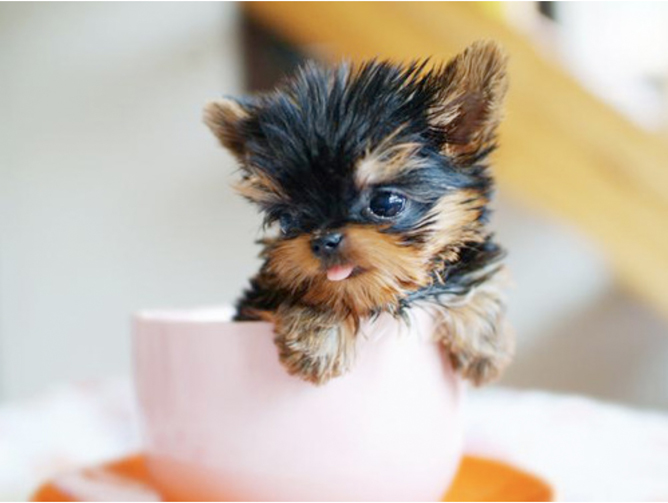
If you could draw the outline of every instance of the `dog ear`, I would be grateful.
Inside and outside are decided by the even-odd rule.
[[[494,147],[496,131],[502,117],[502,106],[507,88],[506,64],[508,59],[496,42],[482,41],[473,44],[453,59],[434,77],[438,82],[439,91],[435,106],[430,112],[430,122],[442,140],[442,152],[451,158],[456,165],[465,166],[475,162],[491,151]]]
[[[225,97],[220,99],[209,102],[204,109],[204,121],[218,139],[222,145],[238,158],[243,158],[245,153],[246,136],[244,133],[244,125],[251,115],[251,104],[246,101],[241,101],[229,97]]]

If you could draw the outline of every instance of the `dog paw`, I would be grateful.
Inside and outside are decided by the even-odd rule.
[[[278,332],[275,341],[279,351],[279,357],[282,364],[290,374],[295,375],[309,382],[319,385],[324,384],[330,380],[343,374],[349,369],[352,363],[354,348],[341,327],[335,326],[333,327],[312,327],[307,331],[301,330],[286,332]]]
[[[504,352],[481,354],[475,354],[455,351],[450,353],[450,358],[454,368],[458,372],[466,379],[470,380],[477,386],[483,385],[497,380],[501,375],[512,358]]]

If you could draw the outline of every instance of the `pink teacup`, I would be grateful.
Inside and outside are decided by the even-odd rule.
[[[263,322],[230,322],[230,308],[175,312],[146,312],[135,317],[136,375],[149,469],[157,488],[171,500],[257,500],[288,501],[311,500],[367,501],[376,500],[440,500],[456,472],[462,450],[461,386],[439,346],[430,340],[433,324],[428,312],[413,312],[410,328],[388,316],[365,324],[359,337],[357,362],[351,373],[318,387],[287,374],[278,361],[271,325]]]

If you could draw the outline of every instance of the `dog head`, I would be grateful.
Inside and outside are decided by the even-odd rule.
[[[266,271],[274,277],[277,288],[286,289],[306,303],[363,315],[393,307],[404,296],[433,282],[445,264],[457,262],[461,248],[485,238],[484,223],[492,185],[485,159],[494,148],[502,101],[506,90],[505,57],[494,43],[475,43],[442,67],[430,67],[427,62],[401,65],[375,60],[362,64],[325,67],[309,64],[271,93],[242,99],[227,98],[208,103],[204,119],[223,145],[237,157],[243,174],[236,189],[264,212],[266,225],[279,224],[280,234],[265,240]]]

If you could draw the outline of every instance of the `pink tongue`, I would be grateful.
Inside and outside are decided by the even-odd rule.
[[[327,270],[327,278],[331,281],[339,281],[344,280],[349,277],[355,267],[352,265],[338,265],[332,267]]]

